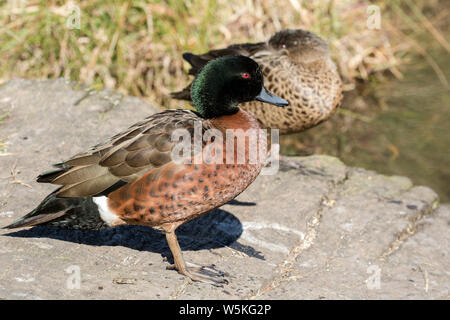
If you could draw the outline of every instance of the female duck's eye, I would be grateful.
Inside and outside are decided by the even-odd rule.
[[[286,45],[284,44],[282,44],[280,45],[279,46],[280,49],[285,49],[286,47]]]
[[[250,74],[248,73],[243,73],[242,76],[242,78],[247,79],[251,78],[250,77]]]

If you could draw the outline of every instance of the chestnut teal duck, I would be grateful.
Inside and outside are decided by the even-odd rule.
[[[341,80],[336,67],[330,57],[327,43],[312,32],[298,29],[294,30],[287,29],[276,33],[266,42],[255,43],[235,44],[223,49],[213,50],[203,54],[184,53],[183,57],[192,67],[188,73],[193,75],[197,74],[206,63],[212,59],[222,56],[231,55],[242,55],[250,57],[259,64],[264,75],[266,87],[276,95],[289,101],[290,106],[286,108],[272,108],[266,104],[255,101],[244,103],[241,107],[250,113],[262,123],[263,127],[279,129],[281,134],[287,134],[300,132],[317,125],[328,119],[338,108],[342,99],[342,87]],[[190,85],[180,92],[172,93],[172,98],[190,100]]]
[[[5,228],[14,228],[45,225],[76,229],[96,229],[126,225],[142,225],[151,227],[164,232],[175,263],[170,267],[193,280],[219,285],[227,281],[221,273],[212,274],[209,269],[184,262],[175,231],[181,225],[227,203],[246,189],[260,173],[266,159],[250,162],[249,143],[244,145],[244,150],[232,147],[227,151],[225,140],[218,142],[213,139],[201,139],[202,147],[199,154],[205,156],[209,146],[216,142],[214,153],[220,161],[194,161],[200,151],[188,152],[185,161],[173,160],[174,149],[180,144],[171,138],[176,129],[182,129],[189,133],[190,143],[195,139],[191,136],[197,126],[203,136],[210,129],[225,135],[231,130],[233,141],[251,130],[261,128],[259,122],[251,115],[240,108],[238,104],[256,100],[282,107],[289,105],[287,101],[269,93],[263,86],[263,75],[257,63],[248,57],[240,56],[227,56],[212,60],[205,65],[195,79],[192,86],[193,105],[196,111],[178,109],[168,110],[148,117],[102,143],[65,161],[55,164],[55,168],[38,176],[37,182],[54,184],[60,186],[51,193],[31,212]],[[245,155],[242,162],[236,161],[240,151]],[[225,157],[231,152],[231,161]]]

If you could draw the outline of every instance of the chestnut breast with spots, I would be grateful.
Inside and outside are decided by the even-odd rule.
[[[214,151],[222,151],[222,160],[214,163],[195,162],[188,164],[170,162],[158,168],[154,168],[137,180],[122,187],[108,195],[108,207],[119,216],[123,223],[147,225],[162,228],[181,224],[222,205],[235,197],[247,188],[260,173],[266,157],[252,157],[249,139],[244,136],[261,128],[258,121],[245,111],[240,110],[237,114],[224,116],[210,120],[213,127],[219,130],[223,135],[223,140],[221,144],[216,143]],[[227,150],[225,133],[232,134],[233,150]],[[243,139],[246,147],[240,148],[238,144],[238,139]],[[260,144],[260,136],[256,135],[256,140],[251,142]],[[204,159],[208,148],[204,147],[202,152]],[[232,155],[230,162],[230,151]]]

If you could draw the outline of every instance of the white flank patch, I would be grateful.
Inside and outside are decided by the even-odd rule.
[[[107,197],[105,196],[102,196],[98,197],[93,197],[93,202],[97,205],[100,215],[102,219],[108,226],[113,227],[120,219],[116,214],[109,209],[107,202]]]

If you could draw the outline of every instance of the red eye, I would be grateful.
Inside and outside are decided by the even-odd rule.
[[[247,79],[251,78],[250,77],[250,74],[248,73],[243,73],[242,76],[242,78]]]

